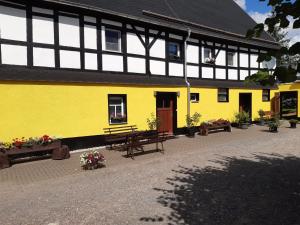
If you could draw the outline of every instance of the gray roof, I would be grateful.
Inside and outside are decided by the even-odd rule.
[[[219,35],[217,37],[229,39],[226,36],[233,36],[236,38],[243,39],[248,29],[253,28],[256,24],[254,20],[232,0],[70,0],[67,2],[77,4],[82,6],[86,6],[90,8],[107,10],[122,14],[131,16],[142,19],[155,21],[161,23],[175,25],[180,25],[175,21],[168,22],[159,18],[150,17],[144,14],[143,10],[173,18],[174,18],[190,22],[195,24],[202,25],[203,29],[200,26],[191,30],[193,31],[206,31],[202,34],[212,35],[212,34],[216,35],[216,30]],[[263,33],[260,39],[264,42],[272,45],[274,39],[266,33]],[[57,2],[63,3],[63,0],[57,0]]]

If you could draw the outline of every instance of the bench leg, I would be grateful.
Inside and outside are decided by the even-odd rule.
[[[156,150],[159,151],[158,144],[158,142],[156,142]]]
[[[0,169],[2,169],[10,167],[11,164],[9,159],[7,155],[5,153],[1,152],[0,153]]]

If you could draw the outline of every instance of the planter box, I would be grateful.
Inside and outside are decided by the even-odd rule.
[[[208,136],[209,131],[219,130],[223,130],[229,132],[231,132],[231,124],[229,123],[224,123],[222,124],[211,124],[203,125],[199,127],[200,133],[200,134],[204,136]]]
[[[52,143],[45,145],[34,145],[29,147],[25,147],[17,148],[15,147],[8,150],[3,150],[3,148],[0,152],[0,169],[9,167],[11,164],[11,160],[15,158],[19,158],[27,155],[31,155],[35,153],[51,153],[53,161],[54,160],[61,160],[66,159],[70,157],[69,149],[68,147],[64,145],[62,146],[60,140],[57,140]]]

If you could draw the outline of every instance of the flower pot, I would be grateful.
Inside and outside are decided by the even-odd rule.
[[[248,129],[249,125],[248,123],[241,123],[240,125],[239,123],[239,128],[242,129]]]
[[[190,137],[195,137],[196,129],[195,127],[190,127],[188,128],[187,129],[187,136]]]
[[[295,129],[297,125],[297,123],[295,122],[290,122],[290,128],[291,128]]]
[[[278,127],[271,127],[273,128],[269,128],[269,131],[273,133],[277,133],[278,131]]]
[[[264,120],[260,120],[259,123],[260,126],[264,126],[265,125],[265,121]]]

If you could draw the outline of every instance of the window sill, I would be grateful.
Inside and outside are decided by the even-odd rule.
[[[129,123],[127,122],[120,122],[118,123],[110,123],[108,124],[113,126],[114,125],[124,125]]]

